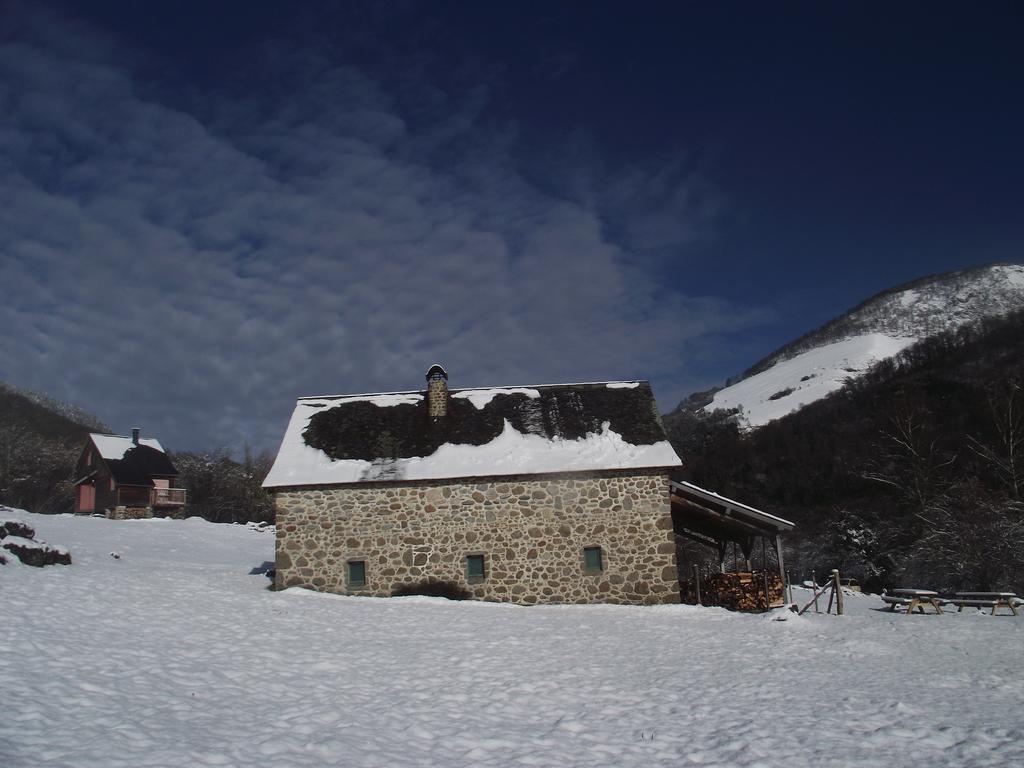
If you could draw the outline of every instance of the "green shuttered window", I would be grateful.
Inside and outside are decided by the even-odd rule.
[[[351,587],[365,586],[366,582],[366,576],[365,561],[348,561],[348,586]]]
[[[598,573],[604,571],[603,562],[602,549],[599,547],[586,547],[584,550],[584,567],[586,572],[591,573]]]
[[[483,581],[485,577],[485,560],[484,555],[468,555],[466,559],[466,568],[467,578],[469,582],[479,581]]]

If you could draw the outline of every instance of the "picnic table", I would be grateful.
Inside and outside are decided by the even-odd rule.
[[[957,592],[955,599],[949,601],[958,606],[958,612],[962,611],[964,607],[992,607],[991,613],[995,616],[999,607],[1007,607],[1015,615],[1019,615],[1016,605],[1019,599],[1015,593],[1005,592]]]
[[[907,606],[907,615],[912,614],[916,610],[926,614],[925,606],[930,605],[934,610],[936,614],[942,614],[941,601],[936,591],[913,589],[894,589],[888,594],[882,595],[882,600],[888,604],[890,611],[895,612],[897,606],[903,605]]]

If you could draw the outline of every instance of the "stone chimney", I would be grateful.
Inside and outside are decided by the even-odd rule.
[[[433,364],[426,373],[428,400],[428,409],[430,418],[446,417],[448,404],[448,389],[447,384],[448,374],[441,365]]]
[[[140,432],[140,428],[132,428],[132,442],[135,446],[139,445]]]

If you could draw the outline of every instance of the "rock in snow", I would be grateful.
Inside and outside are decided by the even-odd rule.
[[[17,558],[22,564],[39,567],[56,564],[70,565],[71,561],[69,552],[62,547],[56,547],[34,540],[35,530],[20,520],[6,518],[0,520],[0,550],[5,550]],[[22,510],[17,510],[7,507],[0,507],[0,513],[16,513],[27,514]],[[0,553],[0,565],[7,564],[10,558]]]

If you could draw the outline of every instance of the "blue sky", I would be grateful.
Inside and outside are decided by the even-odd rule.
[[[583,3],[25,3],[0,1],[0,324],[0,379],[82,405],[123,433],[138,425],[173,448],[276,449],[293,401],[301,395],[418,388],[430,362],[444,362],[456,387],[642,377],[651,379],[663,411],[696,389],[709,387],[879,290],[920,276],[992,261],[1021,261],[1023,237],[1024,15],[1017,4]]]

